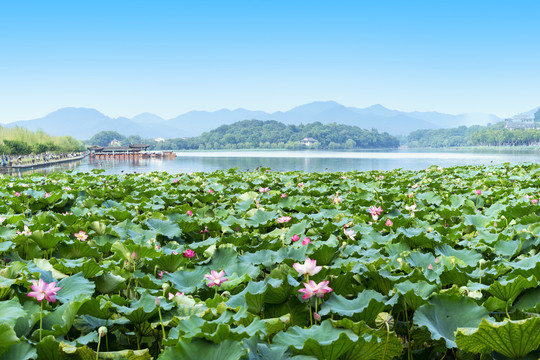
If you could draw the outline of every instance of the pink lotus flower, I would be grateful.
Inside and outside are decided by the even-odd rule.
[[[202,229],[200,232],[201,234],[209,232],[208,231],[208,229],[206,225],[203,231]]]
[[[183,292],[177,292],[176,294],[170,293],[168,293],[168,300],[172,300],[175,296],[185,295],[184,294]]]
[[[331,198],[334,204],[342,203],[343,199],[336,193],[336,195],[331,196]]]
[[[288,194],[284,193],[280,196],[280,198],[284,198],[288,196],[286,195]]]
[[[136,259],[137,257],[137,255],[135,251],[133,251],[131,255],[132,260],[133,259]]]
[[[156,250],[160,250],[161,249],[160,245],[156,245],[155,248]]]
[[[385,225],[389,227],[393,226],[393,222],[389,219],[388,218],[385,224]]]
[[[326,294],[333,291],[333,289],[327,286],[329,283],[329,281],[322,281],[318,284],[311,280],[310,279],[309,283],[304,283],[304,288],[297,291],[303,293],[304,293],[302,299],[305,300],[313,296],[322,297]]]
[[[195,256],[195,252],[192,250],[191,249],[187,249],[183,254],[184,257],[189,258],[193,258]]]
[[[278,218],[277,222],[280,223],[288,223],[292,218],[289,216],[286,216]]]
[[[46,198],[51,196],[51,194],[47,192],[48,193],[45,193],[44,197]]]
[[[173,256],[174,255],[178,255],[178,252],[176,251],[172,251]]]
[[[210,189],[207,191],[211,194],[214,194],[214,191],[211,189]]]
[[[294,242],[298,241],[300,239],[299,235],[296,234],[291,237],[291,241]]]
[[[304,183],[302,182],[297,185],[302,188],[303,186],[304,188]]]
[[[73,190],[72,189],[71,187],[64,187],[64,190],[69,191]]]
[[[214,270],[211,270],[211,274],[208,274],[204,275],[206,279],[210,280],[207,286],[210,287],[217,285],[219,288],[223,282],[228,281],[228,279],[224,278],[225,274],[224,270],[221,270],[219,273]]]
[[[162,279],[162,277],[165,273],[169,273],[166,271],[160,271],[156,274],[158,274],[158,278],[161,279]]]
[[[38,302],[40,302],[44,299],[50,302],[54,303],[56,300],[55,296],[57,292],[62,288],[60,287],[55,287],[56,282],[52,282],[49,284],[45,282],[40,278],[38,283],[33,279],[33,285],[30,286],[33,291],[28,293],[27,296],[31,297],[35,297]]]
[[[77,233],[74,234],[74,235],[78,240],[83,241],[83,242],[87,240],[88,236],[85,232],[81,230]]]
[[[378,207],[377,207],[374,206],[369,209],[371,215],[373,219],[374,220],[376,221],[381,214],[382,214],[383,210],[380,206]]]
[[[437,256],[435,259],[435,263],[438,265],[440,262],[439,258]]]
[[[531,200],[532,204],[537,204],[538,203],[538,199],[533,199]]]
[[[476,190],[476,194],[479,195],[483,194],[482,193],[482,191],[480,190]]]
[[[302,242],[301,244],[304,245],[308,245],[306,244],[312,243],[311,239],[307,237],[305,237]]]
[[[193,214],[191,210],[188,210],[187,213],[188,216],[192,216]]]
[[[266,188],[261,187],[260,189],[259,187],[259,192],[261,193],[265,193],[270,191],[270,188],[268,187],[264,187]]]
[[[173,182],[173,183],[177,183],[180,181],[178,179],[174,179]]]
[[[1,224],[7,219],[5,217],[0,217],[0,224]]]
[[[19,192],[15,192],[15,194],[14,195],[18,197],[21,195]]]
[[[314,312],[313,315],[315,321],[321,321],[321,316],[316,312]]]
[[[345,236],[349,237],[352,240],[354,240],[356,235],[356,231],[355,231],[352,229],[345,229],[344,232]]]
[[[433,268],[432,264],[429,264],[428,268],[429,270],[433,270]]]
[[[414,184],[412,187],[412,189],[415,189],[419,187],[419,185],[418,184]]]
[[[159,297],[156,296],[155,299],[155,304],[156,306],[160,306],[160,302]]]
[[[317,266],[316,264],[316,260],[312,260],[308,257],[305,262],[304,264],[295,263],[294,262],[293,267],[299,274],[312,276],[318,273],[322,270],[322,266]]]
[[[20,235],[23,235],[28,236],[32,235],[32,233],[29,229],[27,225],[24,225],[24,230],[25,231],[21,232],[17,230],[16,233]]]

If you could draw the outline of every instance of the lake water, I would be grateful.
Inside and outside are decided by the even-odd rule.
[[[39,169],[35,172],[45,172],[69,170],[75,170],[87,172],[93,169],[104,169],[106,174],[112,174],[124,172],[142,172],[163,171],[171,173],[196,172],[203,171],[208,172],[236,167],[240,170],[251,170],[261,166],[270,168],[275,171],[301,170],[308,171],[314,171],[389,170],[400,168],[412,170],[421,170],[433,165],[445,167],[460,165],[472,165],[527,162],[538,162],[540,158],[540,150],[510,150],[506,149],[470,150],[425,150],[402,149],[382,151],[243,151],[209,151],[177,152],[177,158],[171,160],[163,159],[133,159],[129,160],[111,159],[102,159],[96,160],[87,158],[78,163],[64,164],[45,169]]]

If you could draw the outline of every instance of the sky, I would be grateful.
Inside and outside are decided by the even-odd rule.
[[[540,1],[323,1],[313,0],[233,1],[120,1],[0,1],[0,123],[38,118],[63,107],[90,107],[113,117],[131,117],[143,112],[151,112],[167,119],[189,111],[244,108],[269,112],[284,111],[308,102],[333,100],[347,106],[366,107],[376,104],[403,111],[436,111],[454,114],[480,111],[506,117],[540,106],[540,27],[538,23]]]

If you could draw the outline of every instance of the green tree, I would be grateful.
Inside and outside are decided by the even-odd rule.
[[[124,136],[115,131],[101,131],[93,136],[88,142],[91,145],[103,146],[107,146],[111,141],[115,139],[120,141],[122,142],[125,138]]]

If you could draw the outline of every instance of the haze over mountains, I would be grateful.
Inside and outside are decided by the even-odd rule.
[[[113,130],[125,135],[138,135],[144,138],[175,138],[196,136],[225,124],[230,124],[237,121],[254,119],[263,120],[275,120],[288,124],[299,125],[318,121],[324,124],[335,122],[340,124],[353,125],[366,129],[375,129],[395,135],[406,135],[412,131],[422,129],[448,128],[464,125],[485,125],[503,120],[495,115],[478,113],[454,115],[432,112],[405,112],[388,109],[381,105],[375,105],[365,108],[347,107],[333,101],[306,103],[285,112],[280,111],[272,113],[242,109],[231,110],[225,109],[212,112],[204,111],[191,111],[168,120],[151,113],[143,113],[131,118],[122,117],[111,118],[94,109],[86,108],[63,108],[38,119],[12,122],[5,126],[19,126],[34,130],[42,129],[47,133],[55,136],[70,135],[83,140],[88,139],[98,132],[105,130]]]

